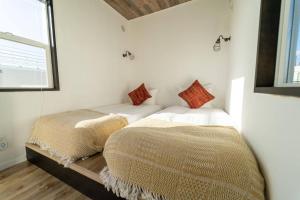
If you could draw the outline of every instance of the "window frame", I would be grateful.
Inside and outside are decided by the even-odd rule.
[[[261,0],[261,10],[260,17],[259,34],[258,41],[257,60],[255,78],[254,91],[255,93],[272,94],[278,95],[300,97],[300,87],[293,87],[289,86],[285,87],[277,86],[275,84],[276,73],[277,55],[279,49],[278,42],[280,34],[280,24],[282,0]]]
[[[48,32],[49,38],[49,46],[45,47],[42,43],[25,38],[13,35],[2,33],[0,31],[1,38],[14,42],[20,43],[31,46],[38,47],[45,49],[47,54],[49,55],[50,53],[50,60],[47,59],[47,68],[51,70],[52,74],[48,77],[53,79],[48,82],[52,83],[52,87],[33,87],[5,88],[1,88],[0,86],[0,92],[10,92],[43,91],[59,91],[60,89],[59,79],[58,68],[57,52],[56,45],[55,26],[54,22],[53,1],[54,0],[45,0],[45,2],[47,9]],[[48,67],[49,63],[52,66]],[[47,69],[48,73],[50,72]],[[39,1],[41,0],[37,0],[35,1]],[[45,57],[49,58],[48,56]]]

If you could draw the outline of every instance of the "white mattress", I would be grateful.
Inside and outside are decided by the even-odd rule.
[[[211,108],[190,109],[190,108],[179,106],[172,106],[158,112],[149,116],[148,118],[164,120],[171,122],[176,122],[189,123],[195,125],[206,125],[227,126],[235,126],[235,125],[231,117],[221,109]]]
[[[126,117],[129,123],[129,124],[146,117],[162,109],[162,106],[156,105],[144,105],[134,106],[130,104],[117,104],[113,105],[101,106],[94,109],[92,110],[107,114],[117,114]]]

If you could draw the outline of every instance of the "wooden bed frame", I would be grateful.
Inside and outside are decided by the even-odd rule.
[[[42,150],[36,145],[26,144],[26,152],[27,160],[52,175],[64,182],[88,197],[94,200],[122,200],[123,198],[118,197],[110,191],[107,191],[103,184],[102,184],[99,176],[99,172],[106,166],[106,162],[101,154],[98,154],[86,160],[81,160],[72,164],[71,164],[69,168],[65,168],[52,158],[50,156],[47,152]]]

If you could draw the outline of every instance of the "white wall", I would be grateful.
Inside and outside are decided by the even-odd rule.
[[[130,50],[136,55],[136,59],[132,63],[134,79],[131,84],[135,86],[139,83],[145,82],[149,87],[161,89],[158,95],[158,104],[171,105],[179,102],[177,87],[190,85],[195,79],[199,79],[201,82],[214,84],[215,94],[217,98],[216,104],[220,107],[224,106],[225,93],[227,84],[228,60],[228,52],[226,44],[221,52],[215,53],[212,49],[214,43],[219,35],[223,34],[227,35],[228,31],[229,6],[228,1],[220,0],[195,0],[160,12],[149,15],[130,21],[128,28],[132,47]]]
[[[230,91],[228,91],[228,96],[227,107],[236,119],[241,122],[242,132],[258,157],[267,183],[270,200],[295,200],[300,199],[299,181],[300,177],[300,130],[299,126],[300,112],[300,99],[298,98],[259,94],[253,93],[256,61],[260,4],[260,0],[234,0],[234,9],[231,19],[231,31],[233,38],[231,45],[230,64],[231,68],[230,79],[233,84]]]
[[[9,149],[0,153],[0,169],[16,163],[24,159],[24,145],[30,133],[31,127],[34,121],[41,115],[73,109],[94,107],[100,105],[120,102],[127,87],[128,77],[127,64],[121,56],[123,51],[126,47],[128,42],[126,34],[122,32],[120,26],[126,23],[125,19],[118,14],[103,1],[97,0],[54,0],[54,11],[56,30],[59,71],[61,91],[40,93],[41,92],[32,92],[0,93],[0,137],[5,136],[8,140]]]

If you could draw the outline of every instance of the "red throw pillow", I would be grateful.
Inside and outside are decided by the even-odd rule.
[[[190,107],[191,108],[199,108],[205,104],[206,103],[214,99],[215,97],[208,92],[199,82],[197,79],[189,88],[182,92],[178,94],[178,95],[186,101]]]
[[[147,101],[147,99],[152,97],[149,93],[145,87],[144,82],[143,84],[139,86],[139,87],[128,94],[131,99],[133,103],[133,105],[138,105],[142,104],[146,99]]]

